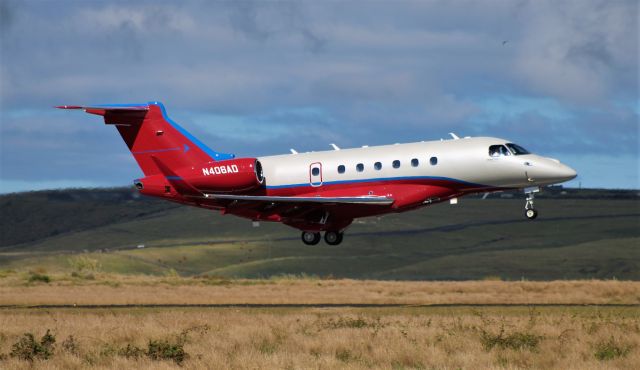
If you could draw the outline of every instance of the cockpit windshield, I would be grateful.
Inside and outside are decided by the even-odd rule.
[[[514,155],[524,155],[529,154],[531,153],[522,147],[516,144],[510,143],[505,144]]]
[[[508,156],[512,154],[504,145],[493,145],[489,147],[489,154],[491,157]]]

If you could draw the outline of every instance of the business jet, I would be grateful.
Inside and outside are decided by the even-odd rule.
[[[525,216],[534,220],[538,214],[534,206],[534,195],[543,186],[567,181],[576,177],[576,171],[557,160],[537,155],[510,141],[491,137],[459,137],[453,134],[451,140],[446,140],[344,149],[332,144],[334,150],[302,153],[292,150],[291,154],[250,158],[238,158],[234,155],[212,150],[168,117],[163,105],[157,101],[144,104],[77,106],[58,106],[62,109],[80,109],[91,114],[103,116],[105,124],[115,126],[143,172],[145,177],[134,180],[134,185],[142,194],[192,206],[215,210],[255,221],[279,222],[302,231],[301,240],[308,245],[318,244],[324,231],[324,241],[331,246],[341,244],[345,230],[356,218],[408,211],[444,201],[456,203],[458,198],[468,194],[494,192],[512,189],[523,189],[526,195]]]

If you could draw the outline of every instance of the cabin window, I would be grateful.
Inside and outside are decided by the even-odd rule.
[[[435,166],[436,164],[437,166],[438,161],[437,157],[431,157],[430,160],[430,164]]]
[[[401,164],[399,160],[394,160],[392,163],[392,167],[397,169],[398,168],[399,168]]]
[[[503,145],[493,145],[489,147],[489,155],[492,157],[507,156],[511,155],[511,153],[507,147]]]
[[[345,167],[344,165],[339,165],[337,169],[339,171],[337,172],[341,174],[345,173],[346,168]]]
[[[312,172],[311,170],[313,176],[318,176],[320,173],[320,169],[317,167],[312,168]]]
[[[374,165],[374,169],[377,170],[381,170],[382,166],[381,162],[375,162]]]
[[[524,155],[529,154],[531,153],[522,147],[516,144],[510,143],[505,144],[514,155]]]
[[[413,167],[418,167],[419,163],[419,160],[417,158],[413,158],[411,161],[412,168]]]
[[[357,172],[363,172],[364,168],[364,165],[361,163],[360,163],[356,165],[356,168]]]

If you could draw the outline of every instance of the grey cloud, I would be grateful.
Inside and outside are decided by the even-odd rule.
[[[319,52],[323,50],[327,42],[309,27],[304,10],[302,8],[305,3],[294,2],[290,1],[266,2],[247,0],[228,2],[223,3],[229,12],[230,23],[233,28],[250,39],[263,43],[273,38],[280,37],[286,37],[291,32],[298,34],[304,46],[313,52]]]
[[[51,142],[67,143],[50,156],[57,171],[42,169],[42,175],[63,177],[84,171],[99,179],[129,177],[136,167],[123,171],[119,155],[127,155],[111,131],[73,132],[93,123],[93,117],[73,116],[65,126],[61,117],[51,118],[51,123],[62,131],[44,129],[31,136],[15,125],[41,127],[42,108],[60,104],[165,101],[169,113],[182,111],[254,118],[261,126],[291,127],[261,141],[231,139],[194,126],[194,132],[227,152],[242,148],[249,155],[286,152],[289,146],[308,140],[305,150],[324,148],[327,140],[350,146],[439,138],[454,130],[460,134],[506,136],[525,143],[543,135],[539,150],[561,149],[571,153],[606,153],[609,146],[632,154],[637,146],[637,111],[616,107],[638,101],[638,26],[636,1],[607,1],[383,2],[182,2],[146,1],[133,3],[81,2],[72,1],[25,3],[1,2],[3,28],[10,24],[10,33],[3,30],[0,103],[1,140],[4,158],[13,157],[16,149],[35,153],[18,160],[21,166],[49,155]],[[481,123],[474,119],[484,114],[482,102],[496,95],[551,99],[574,116],[562,122],[533,109],[516,117],[505,117]],[[2,176],[37,178],[37,173],[29,174],[4,159]],[[303,108],[317,109],[327,116],[309,117],[273,113]],[[102,173],[86,166],[100,160],[98,152],[110,154]],[[30,119],[15,119],[11,112],[34,109]],[[103,134],[115,138],[109,145],[99,142]]]

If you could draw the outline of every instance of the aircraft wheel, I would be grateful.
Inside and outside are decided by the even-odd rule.
[[[538,212],[534,209],[528,209],[525,211],[525,215],[528,219],[532,220],[536,218],[538,214]]]
[[[339,232],[330,231],[326,231],[324,236],[325,242],[330,245],[338,245],[342,242],[343,238],[343,233]]]
[[[320,241],[321,237],[320,233],[318,232],[302,232],[301,237],[304,244],[309,245],[316,245]]]

